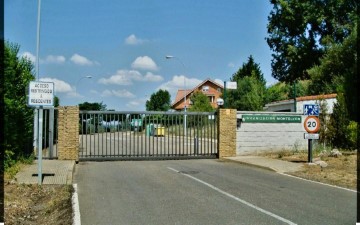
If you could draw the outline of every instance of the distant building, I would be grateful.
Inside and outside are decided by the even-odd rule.
[[[190,100],[190,96],[191,98],[192,94],[199,91],[208,96],[210,104],[211,103],[212,108],[217,108],[218,106],[216,102],[222,93],[223,89],[223,85],[221,85],[209,79],[206,79],[206,80],[199,84],[199,85],[192,89],[184,90],[178,90],[174,103],[173,103],[171,108],[177,111],[185,110],[184,109],[185,104],[187,108],[191,108],[192,103]],[[186,104],[185,101],[185,93],[186,95]]]
[[[327,102],[328,112],[330,115],[333,111],[333,107],[336,102],[336,98],[337,94],[324,94],[326,95],[305,96],[296,98],[296,112],[299,113],[303,113],[303,106],[306,104],[318,104],[323,100]],[[265,105],[264,110],[264,111],[279,112],[294,112],[294,99],[289,99],[291,100],[285,100],[281,101],[273,102],[270,103]]]

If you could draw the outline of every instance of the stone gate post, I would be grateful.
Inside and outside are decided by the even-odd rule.
[[[59,160],[72,160],[79,161],[79,106],[63,106],[58,108],[58,141],[57,145],[58,157]]]
[[[236,120],[237,110],[235,109],[219,109],[218,114],[218,146],[219,158],[236,156]]]

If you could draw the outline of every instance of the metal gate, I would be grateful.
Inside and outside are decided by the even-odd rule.
[[[179,159],[202,158],[215,158],[218,156],[217,143],[217,116],[215,112],[135,112],[98,111],[80,111],[80,132],[79,137],[80,141],[79,156],[79,160],[133,160],[156,159]]]
[[[42,141],[42,158],[45,159],[57,159],[58,157],[57,148],[58,132],[57,134],[58,122],[58,110],[55,108],[46,108],[48,109],[43,109],[43,122],[42,129],[43,127],[42,134],[43,134]],[[34,133],[33,145],[35,158],[38,158],[38,153],[39,155],[38,149],[37,151],[38,146],[36,138],[37,138],[35,134]],[[34,124],[36,124],[35,117],[37,117],[37,110],[35,110],[34,120]]]

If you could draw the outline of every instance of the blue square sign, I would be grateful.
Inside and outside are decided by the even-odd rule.
[[[320,111],[320,107],[319,104],[304,104],[303,113],[304,115],[315,116],[319,116]]]

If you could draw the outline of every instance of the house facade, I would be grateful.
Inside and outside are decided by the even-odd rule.
[[[221,96],[223,89],[223,85],[221,85],[215,82],[210,79],[206,79],[201,83],[199,85],[192,89],[186,90],[178,90],[174,103],[173,103],[171,108],[177,111],[183,111],[186,105],[186,109],[191,108],[192,103],[190,100],[191,96],[196,92],[201,92],[207,96],[212,107],[215,109],[218,107],[217,103],[217,99]]]

